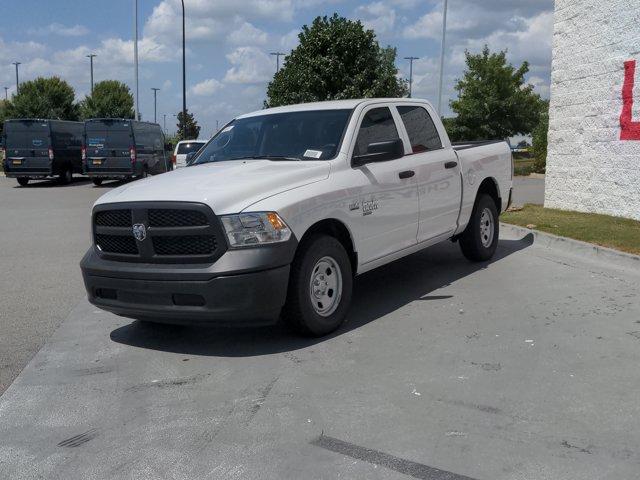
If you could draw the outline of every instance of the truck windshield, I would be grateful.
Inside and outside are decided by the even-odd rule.
[[[130,122],[116,121],[93,121],[85,123],[86,143],[87,149],[94,149],[98,150],[107,149],[129,149],[132,144],[131,133],[131,126]]]
[[[304,111],[262,115],[234,120],[219,132],[198,154],[193,164],[253,158],[275,160],[327,160],[335,157],[350,115],[351,109]]]
[[[5,123],[6,145],[6,149],[47,149],[50,144],[50,133],[49,124],[45,121],[13,121]]]

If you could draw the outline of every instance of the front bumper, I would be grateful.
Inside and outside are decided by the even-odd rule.
[[[102,259],[92,247],[86,254],[80,263],[89,301],[100,308],[127,317],[164,323],[250,325],[275,323],[286,298],[290,266],[297,242],[293,239],[284,244],[239,250],[229,250],[212,265],[129,263]]]

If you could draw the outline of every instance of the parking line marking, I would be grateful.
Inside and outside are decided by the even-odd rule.
[[[424,480],[477,480],[470,477],[443,470],[401,458],[369,448],[363,447],[338,439],[326,435],[322,435],[311,441],[310,444],[363,461],[384,467],[412,477]]]

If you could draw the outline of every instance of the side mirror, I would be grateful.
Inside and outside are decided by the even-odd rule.
[[[367,145],[367,153],[362,155],[354,156],[352,159],[352,166],[361,166],[370,163],[387,161],[397,159],[404,156],[404,145],[402,139],[396,139],[394,140],[371,143]]]

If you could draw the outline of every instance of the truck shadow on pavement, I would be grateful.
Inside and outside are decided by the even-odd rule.
[[[495,256],[490,262],[472,263],[463,258],[457,245],[447,242],[429,248],[357,277],[354,286],[354,293],[351,310],[344,325],[334,333],[321,338],[303,338],[291,333],[282,325],[250,328],[183,326],[144,323],[136,321],[113,330],[110,335],[111,340],[118,343],[142,348],[183,354],[228,357],[258,356],[297,350],[337,337],[372,322],[414,301],[432,301],[450,299],[452,295],[429,295],[436,291],[532,245],[535,237],[530,233],[519,240],[500,240]]]

